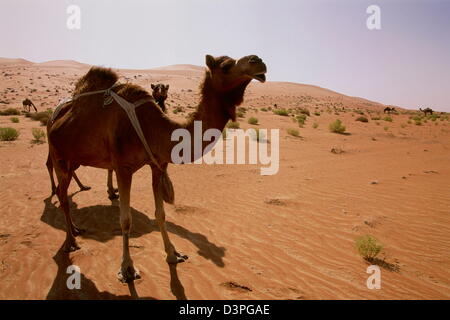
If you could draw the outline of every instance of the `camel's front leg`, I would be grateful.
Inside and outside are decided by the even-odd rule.
[[[188,257],[177,252],[172,244],[170,240],[166,229],[165,218],[164,206],[163,201],[163,193],[161,180],[162,174],[160,170],[152,167],[152,182],[155,204],[155,214],[159,228],[161,232],[164,244],[164,246],[167,256],[166,261],[170,264],[174,264],[184,262]]]
[[[133,262],[130,256],[129,247],[129,239],[132,220],[130,206],[130,193],[132,177],[131,171],[126,169],[121,169],[116,172],[120,196],[120,221],[122,230],[123,242],[123,254],[121,268],[118,274],[119,280],[127,283],[140,278],[139,273],[134,267]]]

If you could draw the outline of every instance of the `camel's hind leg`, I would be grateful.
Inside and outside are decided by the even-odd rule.
[[[122,230],[123,242],[123,254],[121,268],[118,274],[119,280],[127,283],[140,278],[138,271],[134,267],[133,262],[130,256],[129,247],[129,239],[132,222],[132,219],[130,207],[130,193],[132,178],[132,172],[124,167],[116,171],[120,197],[120,221]]]
[[[74,170],[73,175],[73,177],[78,185],[81,191],[89,190],[92,188],[89,186],[84,186],[79,179],[76,174]]]
[[[177,252],[174,247],[169,238],[166,228],[165,218],[165,214],[163,201],[163,187],[162,178],[164,173],[159,170],[158,168],[152,167],[152,184],[154,196],[155,204],[155,214],[163,240],[164,244],[165,251],[167,255],[166,261],[170,264],[180,263],[185,261],[188,257]]]
[[[46,164],[49,174],[51,183],[51,187],[52,191],[51,195],[54,196],[52,195],[56,194],[57,189],[55,183],[53,173],[53,165],[52,160],[49,152]]]
[[[109,169],[108,169],[107,188],[108,198],[111,200],[118,199],[119,197],[118,193],[117,195],[118,189],[113,188],[113,170]]]
[[[72,175],[72,171],[61,168],[65,165],[59,164],[55,164],[55,170],[58,180],[57,195],[60,202],[60,206],[63,211],[65,215],[66,223],[66,237],[65,248],[67,252],[74,251],[80,249],[75,239],[76,236],[80,234],[85,231],[76,226],[73,222],[71,217],[70,210],[67,193],[70,183]]]

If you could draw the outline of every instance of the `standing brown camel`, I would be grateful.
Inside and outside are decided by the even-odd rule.
[[[159,84],[153,85],[155,84],[151,84],[152,91],[152,95],[155,100],[162,110],[162,111],[166,113],[165,99],[166,101],[168,94],[169,85]]]
[[[211,127],[222,131],[229,119],[236,120],[236,106],[242,103],[245,90],[251,80],[265,81],[266,66],[260,58],[254,55],[247,56],[237,60],[224,56],[215,58],[207,54],[206,59],[207,70],[200,88],[201,98],[197,109],[186,123],[182,124],[169,119],[155,103],[152,98],[136,109],[136,114],[146,140],[151,151],[148,153],[125,112],[115,101],[104,107],[104,97],[100,94],[85,96],[76,99],[62,108],[50,128],[48,137],[50,154],[58,180],[57,194],[66,219],[66,250],[72,251],[80,249],[74,238],[83,231],[73,224],[68,201],[67,190],[73,173],[80,165],[111,169],[116,173],[120,197],[120,217],[123,239],[123,253],[119,279],[125,282],[132,281],[139,277],[131,259],[129,249],[129,236],[131,227],[130,192],[133,174],[144,165],[150,165],[152,172],[152,183],[155,206],[155,216],[161,232],[168,264],[183,262],[187,258],[176,251],[169,238],[166,228],[163,201],[173,204],[174,196],[172,184],[167,173],[168,164],[173,162],[171,155],[173,147],[177,145],[178,141],[171,141],[172,132],[177,129],[187,129],[191,134],[191,161],[203,156],[194,149],[194,121],[202,121],[202,134]],[[108,69],[92,67],[77,83],[74,94],[109,88],[114,85],[118,78],[116,74]],[[111,90],[121,97],[132,103],[150,98],[150,94],[140,87],[132,84],[117,84]],[[202,150],[211,142],[203,140]]]
[[[25,110],[25,111],[29,112],[31,111],[31,107],[33,107],[36,113],[37,111],[37,109],[33,103],[30,99],[26,98],[22,103],[23,103],[23,107]],[[27,109],[28,107],[28,111]]]
[[[428,112],[431,116],[433,114],[433,110],[430,108],[428,107],[424,109],[419,108],[420,111],[424,113],[425,117],[426,116]]]

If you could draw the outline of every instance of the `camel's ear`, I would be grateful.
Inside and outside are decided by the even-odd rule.
[[[169,89],[169,85],[167,84],[166,86],[166,90],[168,90]]]
[[[206,55],[206,65],[207,65],[209,69],[213,69],[215,66],[216,62],[213,56],[209,55]]]
[[[153,84],[151,84],[151,88],[154,89],[155,89],[155,85]]]

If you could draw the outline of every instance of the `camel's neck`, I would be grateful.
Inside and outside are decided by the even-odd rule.
[[[244,82],[233,89],[225,92],[221,92],[214,89],[209,72],[207,72],[204,80],[201,86],[201,99],[196,111],[192,114],[190,118],[182,127],[190,133],[191,141],[191,161],[194,161],[199,158],[199,154],[194,154],[194,139],[202,139],[205,132],[210,129],[218,129],[221,133],[227,123],[230,119],[234,121],[236,120],[236,107],[242,103],[245,90],[250,81],[250,80]],[[202,154],[205,147],[211,143],[211,141],[202,141]],[[174,146],[180,142],[175,141],[172,146]],[[199,120],[202,124],[200,129]],[[201,132],[201,136],[199,138],[199,132]]]

